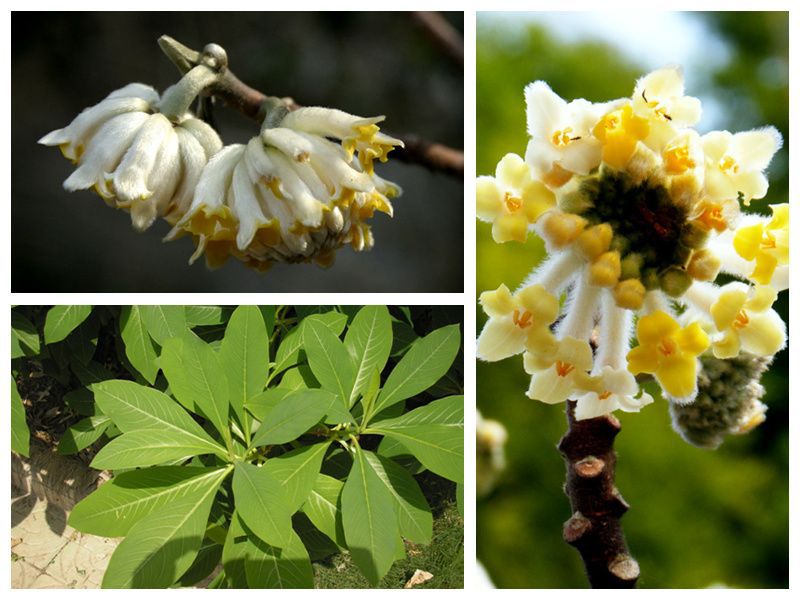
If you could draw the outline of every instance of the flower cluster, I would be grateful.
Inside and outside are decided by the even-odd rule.
[[[190,262],[205,252],[207,266],[216,268],[232,256],[261,271],[278,262],[314,262],[326,266],[332,263],[336,250],[346,244],[359,251],[372,248],[374,241],[368,221],[376,211],[392,215],[391,199],[400,195],[401,188],[375,174],[374,161],[385,162],[391,149],[404,143],[380,132],[378,124],[384,117],[362,118],[335,109],[308,107],[289,112],[279,99],[269,99],[264,106],[265,117],[260,134],[247,143],[224,146],[214,129],[188,111],[200,92],[214,84],[227,63],[223,49],[210,44],[195,67],[161,97],[152,87],[131,83],[83,112],[68,126],[45,135],[39,143],[59,146],[65,156],[79,166],[63,184],[68,191],[94,189],[109,205],[129,211],[136,230],[147,230],[160,216],[173,226],[165,240],[190,235],[197,248]]]
[[[768,186],[765,170],[782,143],[781,135],[772,127],[734,134],[715,131],[702,136],[692,128],[701,118],[700,100],[686,95],[680,69],[668,66],[640,78],[631,97],[600,104],[579,100],[565,102],[541,80],[525,88],[529,141],[525,158],[510,153],[499,162],[495,175],[477,179],[477,215],[491,224],[495,242],[523,241],[534,231],[544,240],[548,255],[513,295],[506,286],[481,294],[480,301],[489,318],[477,342],[477,357],[492,361],[523,353],[525,371],[532,376],[527,396],[550,404],[576,399],[576,418],[585,419],[621,410],[634,413],[653,399],[641,390],[635,376],[653,376],[668,399],[683,406],[695,401],[704,357],[713,355],[713,360],[731,360],[740,355],[769,358],[786,346],[786,326],[772,307],[780,291],[788,288],[788,204],[772,205],[772,218],[742,213],[740,205],[765,197]],[[713,283],[721,272],[741,280],[721,286]]]

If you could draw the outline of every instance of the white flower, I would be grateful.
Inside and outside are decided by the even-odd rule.
[[[636,398],[639,388],[633,375],[625,369],[615,369],[609,366],[604,366],[599,374],[591,378],[593,384],[597,389],[578,397],[575,415],[577,420],[587,419],[609,414],[618,409],[627,412],[638,412],[644,406],[653,402],[652,397],[644,391]]]
[[[66,157],[75,161],[79,166],[63,184],[70,191],[93,188],[109,204],[129,211],[135,229],[146,230],[158,216],[166,216],[185,207],[202,168],[206,162],[222,145],[216,133],[205,123],[186,114],[174,122],[158,112],[159,96],[153,88],[140,84],[131,84],[114,92],[98,104],[85,110],[68,126],[44,136],[39,142],[45,145],[58,145]]]
[[[585,175],[601,163],[601,144],[592,134],[592,129],[602,115],[617,103],[595,104],[580,98],[568,103],[559,96],[543,81],[536,81],[525,87],[525,97],[527,105],[527,127],[530,137],[525,157],[539,179],[555,187],[565,182],[564,176],[573,173]]]
[[[715,200],[734,199],[741,193],[745,205],[749,205],[751,199],[760,199],[765,196],[768,188],[768,181],[763,172],[769,164],[773,156],[782,147],[782,135],[773,127],[733,134],[727,131],[714,131],[702,136],[702,142],[706,160],[706,191],[709,197]]]
[[[527,394],[530,398],[551,404],[563,402],[578,392],[583,391],[583,387],[588,378],[587,371],[592,368],[593,359],[591,349],[587,341],[569,337],[559,340],[558,349],[546,356],[526,351],[524,358],[526,372],[532,375],[530,386]]]
[[[659,151],[674,137],[679,129],[692,126],[700,120],[701,106],[699,99],[684,95],[684,84],[682,70],[674,65],[651,72],[638,80],[632,98],[633,114],[646,118],[651,126],[645,141],[652,149]]]
[[[337,247],[348,244],[358,251],[370,248],[374,242],[366,221],[377,210],[392,215],[391,197],[400,195],[400,188],[370,172],[373,158],[384,157],[390,148],[401,142],[380,134],[372,127],[380,118],[364,119],[331,109],[307,108],[286,115],[275,127],[266,127],[246,145],[226,146],[204,169],[191,204],[183,217],[176,224],[169,237],[175,237],[183,232],[192,234],[198,246],[192,261],[205,251],[209,266],[217,266],[231,255],[259,269],[265,269],[275,262],[297,262],[313,260],[324,265],[330,264]],[[341,136],[342,146],[326,138]]]

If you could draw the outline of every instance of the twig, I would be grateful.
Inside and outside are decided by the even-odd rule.
[[[629,507],[618,491],[614,481],[616,456],[613,446],[614,439],[620,430],[620,422],[611,415],[579,421],[575,420],[575,401],[567,401],[567,412],[568,430],[557,446],[565,459],[567,470],[565,492],[569,498],[573,515],[564,523],[563,536],[565,541],[577,549],[582,558],[590,585],[594,588],[635,588],[639,575],[639,566],[628,550],[620,520]]]
[[[463,152],[444,145],[432,142],[415,135],[396,136],[403,140],[406,148],[396,148],[391,156],[405,162],[423,165],[431,170],[445,173],[458,178],[463,178],[464,166]],[[229,68],[223,68],[217,82],[204,92],[211,95],[250,118],[260,123],[263,119],[262,107],[268,96],[241,81]],[[200,54],[183,46],[168,36],[161,36],[159,43],[164,51],[183,73],[199,60]],[[281,99],[289,110],[296,110],[302,106],[288,96]]]
[[[461,35],[440,13],[423,11],[413,11],[411,16],[415,23],[423,29],[432,41],[438,45],[453,61],[462,66],[464,62],[464,53],[463,40]]]

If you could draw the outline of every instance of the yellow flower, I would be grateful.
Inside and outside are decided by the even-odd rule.
[[[503,157],[497,165],[495,177],[485,176],[478,177],[476,185],[477,199],[477,215],[481,220],[493,223],[492,233],[494,241],[501,243],[512,240],[523,242],[527,239],[529,225],[534,224],[543,213],[555,206],[555,196],[545,185],[531,177],[530,168],[520,156],[510,153]]]
[[[717,330],[723,335],[713,343],[713,352],[716,357],[723,359],[736,357],[741,350],[760,356],[771,356],[778,352],[785,344],[785,332],[783,323],[778,314],[771,307],[777,297],[777,292],[769,286],[757,286],[749,287],[740,283],[732,283],[723,287],[717,301],[711,306],[710,311]]]
[[[683,329],[674,318],[662,311],[657,311],[639,319],[637,326],[637,338],[640,344],[627,354],[628,370],[635,375],[641,373],[652,373],[665,392],[677,399],[689,399],[696,393],[697,357],[708,348],[710,341],[698,322],[693,323]]]
[[[648,136],[650,128],[647,119],[634,115],[630,103],[605,115],[593,129],[593,135],[603,143],[602,160],[611,167],[620,170],[625,169],[635,151],[637,143]]]
[[[477,358],[488,361],[497,361],[521,353],[525,349],[537,353],[547,353],[554,349],[556,342],[549,326],[558,318],[559,303],[557,298],[548,292],[540,285],[529,286],[512,295],[506,285],[501,285],[497,290],[484,292],[480,295],[480,301],[484,311],[490,317],[477,341]]]
[[[585,385],[591,380],[587,372],[592,368],[593,360],[591,349],[587,341],[569,337],[558,341],[558,345],[556,350],[545,355],[537,355],[533,353],[526,353],[525,360],[525,368],[527,372],[532,373],[532,377],[529,389],[527,393],[528,397],[550,404],[562,403],[569,397],[585,392]]]
[[[762,221],[752,225],[740,227],[735,234],[733,242],[734,248],[738,254],[748,261],[755,261],[755,268],[749,277],[755,282],[764,285],[770,284],[777,267],[789,264],[789,203],[770,205],[773,213],[772,219],[766,223]]]

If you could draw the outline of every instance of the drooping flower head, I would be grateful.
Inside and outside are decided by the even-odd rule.
[[[322,265],[330,264],[338,248],[347,244],[357,251],[371,248],[374,242],[367,220],[377,211],[392,215],[391,199],[402,193],[398,186],[379,177],[374,171],[374,160],[385,161],[389,151],[403,142],[380,133],[377,125],[384,117],[361,118],[333,109],[310,107],[288,112],[281,104],[268,113],[260,135],[251,139],[247,145],[229,145],[207,165],[199,181],[191,205],[175,226],[169,238],[191,233],[198,246],[192,261],[204,252],[209,266],[218,266],[231,255],[263,271],[276,262],[304,262],[312,260]]]
[[[576,419],[592,418],[618,410],[635,412],[653,400],[640,389],[635,376],[654,378],[667,398],[686,406],[696,399],[704,356],[729,359],[743,352],[769,358],[785,346],[785,326],[771,307],[779,290],[788,287],[788,205],[773,205],[773,218],[741,214],[741,205],[767,195],[766,168],[781,145],[781,136],[772,126],[744,133],[714,132],[701,136],[692,128],[701,118],[701,101],[686,94],[681,69],[667,66],[639,79],[631,97],[603,104],[561,99],[544,81],[526,86],[529,142],[525,159],[528,171],[508,154],[498,166],[497,178],[478,178],[478,211],[480,219],[492,222],[496,242],[524,242],[530,230],[542,237],[549,256],[525,281],[520,291],[536,289],[539,296],[566,299],[546,321],[552,339],[542,331],[525,338],[513,316],[522,310],[512,301],[517,297],[504,286],[480,297],[489,319],[478,341],[478,358],[496,361],[524,350],[524,369],[532,376],[527,396],[550,404],[576,399]],[[535,209],[517,215],[504,206],[505,198],[522,197],[518,189],[537,189]],[[745,283],[713,284],[720,272],[751,280],[757,287]],[[535,187],[537,183],[553,192],[552,200]],[[514,177],[505,176],[512,164]]]

